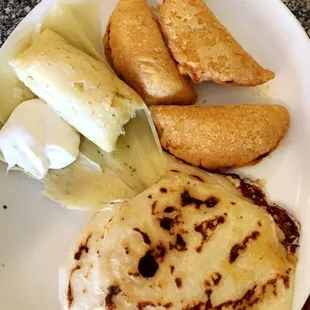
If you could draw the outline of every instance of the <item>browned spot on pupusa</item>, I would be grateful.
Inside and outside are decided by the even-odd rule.
[[[153,277],[156,273],[159,267],[159,266],[156,260],[152,251],[150,250],[148,250],[145,254],[139,261],[138,266],[138,270],[141,275],[145,278],[149,278]]]
[[[69,309],[72,305],[74,301],[74,296],[72,290],[71,284],[71,280],[72,276],[75,271],[80,269],[80,267],[78,264],[71,272],[69,278],[67,291],[67,295],[68,307]]]
[[[155,303],[150,301],[142,301],[144,302],[139,302],[137,305],[138,310],[142,310],[149,306],[156,307],[156,306],[161,307],[163,307],[167,309],[171,308],[174,305],[172,304],[174,303],[170,302],[163,304],[160,302]]]
[[[150,306],[155,307],[156,305],[152,302],[144,301],[146,302],[139,302],[137,305],[138,310],[142,310],[146,308],[148,306]]]
[[[116,304],[115,306],[114,300],[115,296],[119,294],[121,291],[120,287],[117,285],[113,285],[108,288],[108,293],[106,297],[105,298],[105,303],[106,309],[111,310],[117,309],[116,308]]]
[[[242,310],[252,308],[255,304],[259,304],[263,299],[266,292],[267,288],[271,286],[273,295],[277,296],[277,282],[282,281],[286,289],[290,288],[289,287],[289,275],[291,271],[290,267],[285,273],[285,275],[278,275],[273,278],[266,281],[263,285],[259,286],[256,284],[247,289],[241,297],[237,299],[231,299],[227,300],[220,304],[216,305],[212,304],[211,298],[213,291],[212,284],[210,280],[206,280],[205,283],[206,288],[205,292],[206,296],[204,300],[195,300],[181,309],[185,310],[197,310],[195,309],[204,310],[208,309],[217,310],[222,310],[231,309]],[[221,282],[222,276],[217,273],[210,275],[214,286],[216,286]]]
[[[164,217],[160,219],[159,218],[161,228],[165,230],[170,231],[170,229],[173,227],[174,223],[174,219],[172,218]]]
[[[156,246],[153,250],[153,254],[156,259],[160,262],[162,262],[163,261],[166,254],[166,248],[161,242],[160,244]]]
[[[160,192],[163,193],[167,193],[167,189],[162,187],[161,189],[160,187]]]
[[[213,208],[219,201],[219,199],[214,196],[210,196],[205,200],[204,201],[191,196],[188,190],[184,190],[182,194],[181,192],[181,205],[183,206],[194,205],[196,209],[200,209],[201,205],[203,205],[207,207],[208,208]]]
[[[223,225],[225,222],[225,218],[227,214],[225,213],[224,215],[216,216],[215,218],[208,220],[204,221],[197,225],[195,225],[195,231],[200,233],[202,237],[202,239],[201,243],[196,249],[197,252],[201,252],[201,251],[203,247],[204,243],[211,239],[211,238],[214,233],[214,232],[219,225]]]
[[[182,278],[178,277],[176,279],[175,277],[175,282],[177,287],[180,288],[182,287]]]
[[[177,234],[176,237],[176,239],[174,244],[170,243],[169,242],[170,247],[169,245],[170,250],[175,249],[178,251],[185,251],[187,250],[187,246],[186,243],[183,238],[181,234]]]
[[[247,309],[247,308],[243,306],[250,304],[251,300],[255,294],[255,293],[257,286],[258,285],[254,285],[254,286],[247,290],[245,294],[240,298],[235,300],[229,300],[225,302],[214,307],[213,308],[214,310],[231,309]]]
[[[164,216],[163,218],[159,218],[160,225],[162,229],[169,231],[174,227],[180,224],[179,217],[179,215],[176,215],[173,217]]]
[[[155,215],[155,211],[157,203],[157,201],[154,201],[151,206],[152,214]]]
[[[145,244],[150,245],[151,243],[151,241],[148,235],[149,234],[147,234],[139,229],[140,228],[133,228],[133,230],[141,234],[142,237]]]
[[[205,303],[200,301],[193,301],[193,302],[189,304],[182,308],[184,310],[201,310],[205,309]]]
[[[240,253],[246,250],[248,244],[251,240],[255,240],[260,236],[260,232],[256,231],[253,231],[251,234],[244,238],[244,240],[240,243],[235,244],[231,249],[230,252],[229,257],[229,261],[231,264],[236,261]]]
[[[172,264],[170,267],[170,274],[173,274],[175,268]]]
[[[293,219],[287,211],[279,206],[275,205],[269,204],[265,193],[261,188],[254,184],[251,184],[248,180],[244,180],[236,174],[223,174],[239,182],[239,188],[243,196],[247,198],[257,205],[265,209],[273,218],[275,222],[284,234],[285,238],[282,243],[291,253],[295,253],[298,246],[300,234],[298,225],[300,224]]]
[[[177,210],[175,209],[177,208],[170,206],[169,206],[165,208],[164,211],[166,213],[171,213]]]
[[[216,287],[220,282],[222,278],[221,274],[217,272],[214,272],[211,276],[211,278],[213,282],[213,283]]]
[[[74,258],[75,260],[79,260],[81,257],[84,250],[87,254],[89,249],[87,245],[87,244],[89,240],[90,239],[92,234],[89,234],[87,238],[86,239],[85,243],[80,244],[78,251],[74,254]]]

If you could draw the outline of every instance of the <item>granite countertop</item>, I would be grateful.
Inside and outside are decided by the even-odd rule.
[[[9,35],[16,26],[30,11],[38,3],[42,0],[0,0],[0,48],[4,42]],[[300,22],[309,36],[310,38],[310,0],[282,0],[288,7],[297,18]]]

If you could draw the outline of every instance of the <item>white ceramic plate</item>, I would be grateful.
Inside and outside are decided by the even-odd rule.
[[[297,21],[280,0],[206,0],[209,6],[243,46],[262,64],[276,72],[276,78],[269,83],[257,88],[228,88],[211,84],[203,84],[196,86],[199,96],[199,101],[213,104],[226,103],[281,102],[287,106],[291,113],[291,126],[287,136],[274,153],[256,166],[239,170],[240,173],[256,178],[266,179],[266,188],[272,200],[284,206],[298,218],[302,225],[301,244],[295,284],[294,310],[300,310],[310,291],[310,206],[309,199],[310,177],[310,145],[308,138],[310,131],[310,86],[309,82],[310,62],[310,42]],[[15,172],[5,175],[6,166],[0,162],[0,309],[7,310],[59,310],[57,289],[58,279],[58,267],[68,247],[83,224],[87,222],[92,214],[76,211],[68,211],[41,196],[43,185],[21,173]],[[57,0],[43,0],[20,24],[3,46],[0,53],[6,53],[28,31],[46,14]],[[107,22],[109,17],[116,4],[116,0],[104,0],[102,14],[103,27]]]

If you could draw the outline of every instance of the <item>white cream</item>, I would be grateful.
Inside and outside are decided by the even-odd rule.
[[[44,178],[49,169],[61,169],[69,165],[74,162],[79,154],[79,150],[80,136],[77,131],[56,114],[53,109],[40,99],[33,99],[21,103],[12,113],[9,118],[0,131],[0,148],[8,165],[8,170],[17,165],[38,179]]]

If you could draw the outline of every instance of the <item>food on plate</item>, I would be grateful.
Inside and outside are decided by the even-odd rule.
[[[220,22],[207,6],[203,0],[165,0],[161,6],[160,11],[160,19],[162,30],[166,39],[171,52],[177,62],[180,73],[185,75],[189,75],[194,82],[198,83],[204,81],[212,81],[220,84],[244,86],[254,86],[262,84],[274,78],[275,74],[272,71],[265,69],[256,62],[250,54],[246,52],[243,48]]]
[[[49,169],[61,169],[69,165],[74,162],[79,154],[80,137],[76,130],[58,116],[51,107],[50,107],[43,101],[39,99],[32,99],[22,103],[13,111],[8,120],[0,130],[0,150],[3,154],[4,159],[8,164],[8,170],[16,166],[20,167],[26,172],[38,179],[44,178]]]
[[[238,308],[270,309],[270,305],[277,310],[291,309],[296,261],[295,251],[298,244],[300,226],[298,222],[284,209],[268,203],[264,194],[260,189],[235,175],[229,176],[231,192],[207,176],[211,173],[203,172],[201,176],[192,173],[191,167],[185,167],[186,172],[181,172],[180,163],[173,163],[171,174],[126,203],[118,205],[110,211],[97,213],[68,251],[65,263],[60,267],[59,286],[60,298],[62,309],[165,309],[223,309]],[[232,193],[238,191],[238,196]]]
[[[150,8],[145,0],[120,0],[112,14],[107,29],[105,37],[105,53],[110,64],[120,78],[138,92],[148,105],[161,104],[176,104],[183,105],[195,103],[197,96],[195,92],[190,85],[179,73],[173,59],[172,59],[166,46],[158,23]]]
[[[263,158],[270,154],[278,145],[280,141],[284,136],[288,128],[290,116],[288,111],[284,106],[278,105],[267,105],[250,104],[246,105],[237,105],[211,106],[199,105],[182,107],[176,106],[154,106],[150,108],[163,148],[175,156],[183,160],[196,166],[201,166],[207,169],[214,170],[233,168],[256,163]]]
[[[70,209],[87,210],[95,211],[107,208],[116,202],[126,200],[138,194],[157,181],[166,171],[165,160],[162,153],[159,152],[157,144],[151,129],[148,125],[148,120],[144,116],[141,111],[137,111],[137,116],[127,124],[125,126],[126,135],[119,138],[117,142],[117,147],[115,152],[109,153],[103,151],[90,141],[84,137],[81,138],[80,150],[81,154],[73,164],[61,170],[50,170],[44,180],[45,185],[44,194],[53,200],[58,202],[63,206]]]
[[[117,139],[123,132],[123,126],[134,116],[136,111],[145,108],[142,99],[129,87],[114,74],[105,62],[98,61],[67,43],[64,39],[50,29],[45,29],[42,33],[37,35],[29,48],[13,60],[11,64],[20,80],[49,105],[65,120],[86,137],[105,151],[110,152],[115,149]]]
[[[96,163],[92,161],[82,154],[80,154],[76,161],[72,165],[60,170],[49,170],[44,182],[45,183],[44,194],[51,199],[59,203],[66,208],[73,209],[97,211],[105,208],[118,201],[122,201],[134,197],[137,193],[127,185],[114,173],[107,169],[103,169]]]
[[[104,152],[97,147],[88,140],[82,139],[80,151],[89,158],[99,164],[103,169],[108,168],[116,173],[125,183],[139,193],[157,181],[166,171],[165,163],[162,152],[160,151],[161,147],[158,138],[155,127],[150,119],[149,123],[140,110],[136,112],[136,117],[123,127],[126,133],[118,138],[115,152],[110,153]]]

